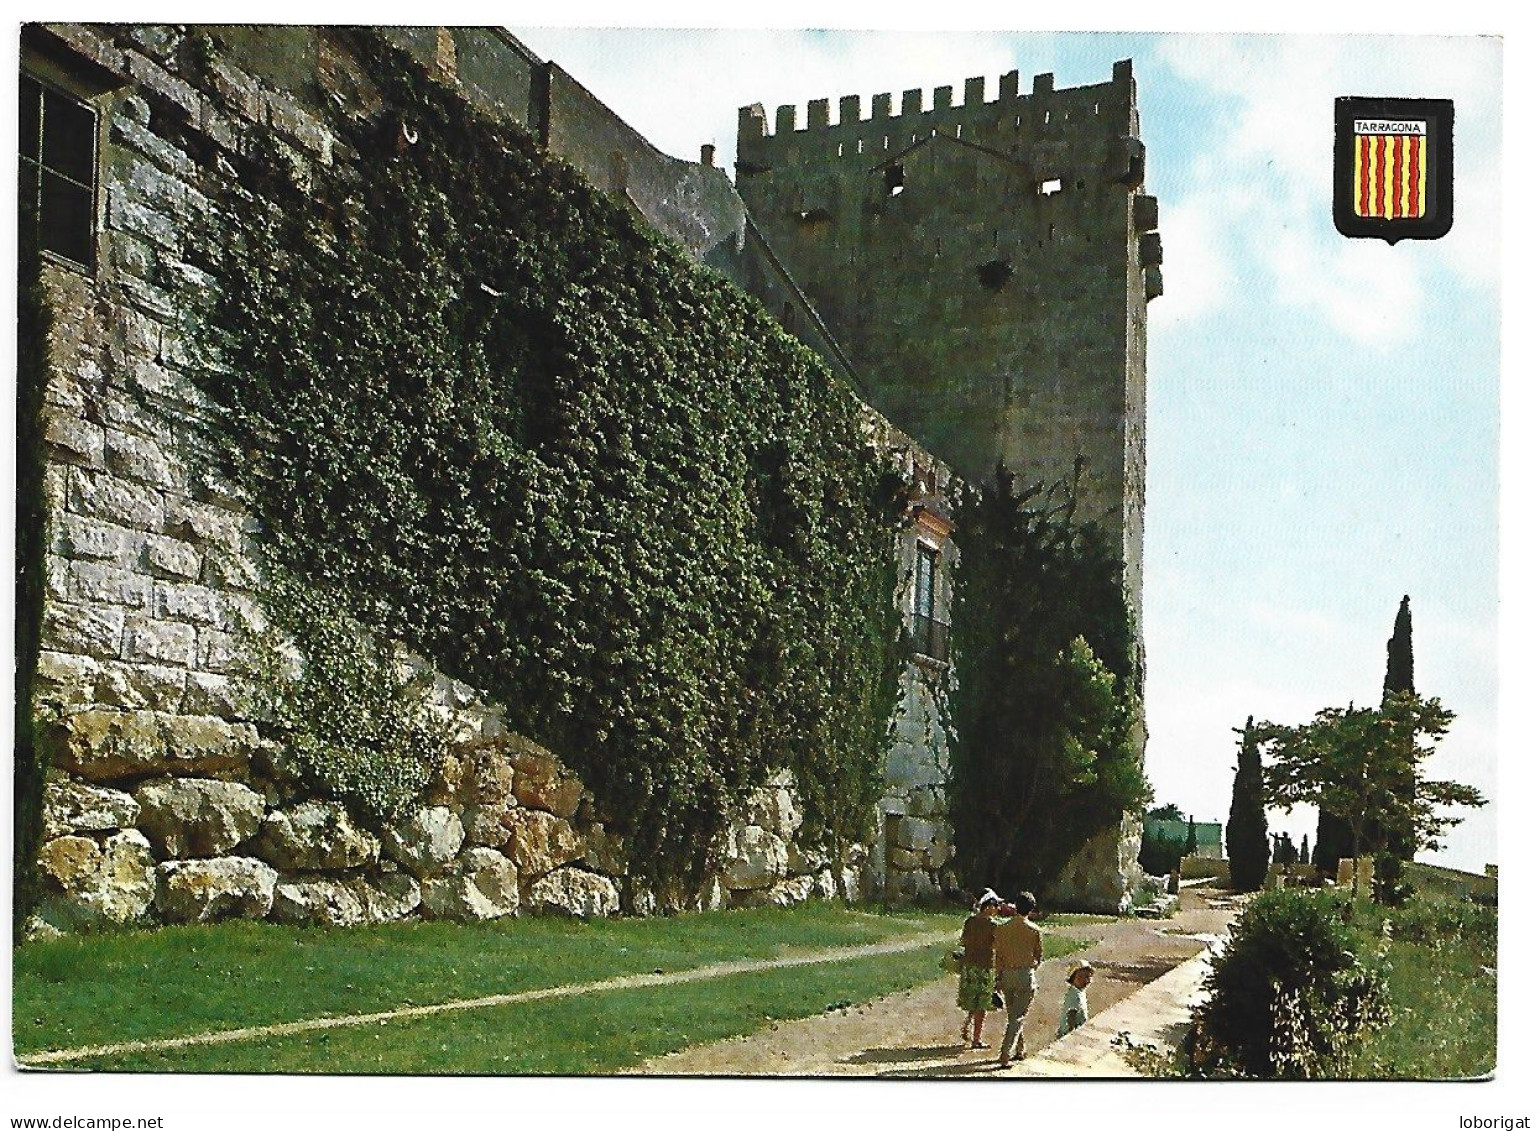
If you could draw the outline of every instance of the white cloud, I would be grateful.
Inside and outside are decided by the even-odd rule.
[[[1495,291],[1499,272],[1499,215],[1500,56],[1493,40],[1377,37],[1182,37],[1161,38],[1158,55],[1180,78],[1208,90],[1220,128],[1191,180],[1163,191],[1179,217],[1194,211],[1214,218],[1199,253],[1210,256],[1216,246],[1231,258],[1222,271],[1204,262],[1198,278],[1230,275],[1253,282],[1262,294],[1241,286],[1220,293],[1233,304],[1264,302],[1301,309],[1357,344],[1383,350],[1411,341],[1452,275],[1467,286]],[[1453,98],[1456,105],[1456,226],[1449,236],[1432,244],[1342,239],[1330,225],[1332,100],[1346,94]],[[1193,309],[1214,314],[1222,304],[1194,302]]]

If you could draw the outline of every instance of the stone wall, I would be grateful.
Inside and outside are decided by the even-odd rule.
[[[378,97],[342,39],[318,28],[220,28],[213,57],[197,28],[58,24],[26,29],[23,62],[29,71],[88,102],[99,113],[99,210],[93,269],[48,260],[44,280],[55,316],[46,402],[47,590],[37,688],[52,765],[41,867],[49,891],[42,918],[59,929],[101,923],[202,921],[232,915],[333,925],[418,916],[476,920],[528,909],[591,915],[657,907],[782,904],[845,893],[915,895],[931,890],[951,847],[936,828],[921,846],[911,829],[901,849],[924,849],[929,882],[885,883],[885,856],[858,845],[840,862],[823,860],[796,841],[801,815],[784,779],[766,784],[731,824],[706,891],[664,898],[629,885],[621,848],[561,760],[510,731],[500,709],[471,688],[435,675],[434,704],[454,742],[422,805],[395,827],[366,828],[334,801],[306,790],[281,749],[264,739],[242,680],[244,627],[262,627],[260,529],[199,449],[197,421],[206,408],[194,385],[179,284],[213,285],[191,261],[193,222],[216,219],[211,203],[254,136],[274,138],[302,169],[348,160],[319,113],[322,100],[365,113]],[[482,29],[393,29],[390,36],[483,109],[560,139],[574,157],[638,149],[639,138],[601,120],[592,98],[503,34]],[[691,250],[706,256],[735,200],[722,173],[655,155],[668,165],[631,171],[617,187],[675,228],[714,215]],[[932,816],[946,750],[916,668],[910,671],[888,812]],[[873,413],[872,438],[931,492],[946,471]],[[923,749],[935,772],[921,781],[911,770]],[[899,549],[912,555],[917,532]]]

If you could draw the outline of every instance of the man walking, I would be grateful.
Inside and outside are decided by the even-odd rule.
[[[995,930],[995,962],[999,987],[1005,999],[1007,1023],[999,1060],[1000,1065],[1006,1066],[1024,1056],[1024,1020],[1036,990],[1035,970],[1042,960],[1042,944],[1040,930],[1027,920],[1037,904],[1031,892],[1022,892],[1016,898],[1013,915]]]

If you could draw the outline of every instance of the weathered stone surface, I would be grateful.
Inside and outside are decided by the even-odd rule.
[[[343,927],[359,925],[367,920],[367,910],[353,882],[327,877],[297,877],[291,880],[280,880],[275,886],[270,918],[277,922],[295,925],[313,925]]]
[[[357,892],[364,906],[367,922],[384,922],[395,921],[406,917],[418,909],[421,901],[421,887],[414,877],[404,872],[384,872],[363,877],[358,880]]]
[[[1080,849],[1042,894],[1056,905],[1071,910],[1116,914],[1131,902],[1131,893],[1143,873],[1136,860],[1142,833],[1142,823],[1137,815],[1126,815],[1123,821],[1096,834]],[[1188,874],[1184,863],[1183,877]]]
[[[121,608],[91,606],[50,601],[45,608],[42,631],[42,644],[56,652],[115,658],[120,654],[125,615]]]
[[[777,835],[759,826],[750,825],[730,831],[722,871],[722,881],[725,887],[733,891],[768,887],[785,876],[787,868],[787,851],[785,842]]]
[[[911,790],[907,796],[907,813],[919,817],[944,817],[949,809],[945,789],[939,786],[920,786]]]
[[[154,488],[130,482],[112,475],[72,468],[69,480],[70,509],[79,514],[139,530],[158,531],[164,520],[163,495]]]
[[[181,704],[184,711],[232,720],[248,717],[252,709],[248,685],[228,676],[189,671],[186,675],[185,695]]]
[[[100,666],[96,694],[98,705],[122,708],[126,710],[148,710],[176,714],[185,709],[184,694],[188,671],[154,664],[133,664],[104,659]],[[206,713],[188,710],[196,714]]]
[[[58,533],[63,544],[62,551],[73,557],[119,563],[128,555],[131,542],[137,535],[123,528],[81,516],[67,513],[58,517]]]
[[[923,867],[925,863],[925,854],[894,845],[890,847],[888,853],[889,868],[899,871],[908,871]]]
[[[827,853],[820,850],[806,849],[792,840],[787,844],[787,875],[811,875],[827,867],[829,863]]]
[[[57,721],[43,734],[53,765],[95,782],[165,773],[187,775],[245,768],[261,742],[254,727],[210,717],[148,712],[82,711]]]
[[[564,768],[557,759],[533,744],[515,738],[509,744],[512,748],[510,757],[513,774],[512,790],[521,805],[546,811],[568,820],[576,814],[583,792],[582,782]]]
[[[464,828],[453,810],[443,806],[431,806],[420,809],[382,834],[381,841],[386,853],[421,878],[443,871],[452,863],[464,842]]]
[[[516,806],[510,804],[496,805],[483,805],[471,804],[461,813],[461,819],[466,831],[466,843],[481,847],[502,848],[507,842],[513,827],[509,816]]]
[[[488,848],[472,848],[467,851],[457,867],[444,875],[426,879],[422,885],[422,906],[425,915],[431,918],[461,921],[484,921],[516,913],[519,908],[518,872],[514,865],[498,851]]]
[[[44,837],[62,837],[70,833],[108,831],[135,827],[139,817],[141,807],[130,794],[119,790],[94,786],[69,779],[51,779],[45,785],[43,812]]]
[[[628,864],[626,845],[623,836],[607,832],[603,824],[595,822],[584,827],[579,831],[582,853],[581,859],[593,870],[615,876],[625,874]]]
[[[450,748],[432,769],[424,794],[425,800],[431,805],[456,806],[460,804],[462,783],[469,758],[461,755],[456,748]]]
[[[170,861],[157,866],[156,873],[155,907],[166,920],[177,923],[208,922],[226,918],[264,918],[272,908],[277,880],[277,872],[261,860],[245,857],[219,857],[210,859]]]
[[[954,848],[950,843],[936,842],[926,849],[924,856],[924,866],[932,871],[941,868],[953,858]]]
[[[266,803],[260,795],[239,782],[189,778],[163,778],[143,783],[134,793],[141,808],[140,825],[163,855],[172,858],[220,856],[253,836],[261,825]]]
[[[174,486],[178,481],[171,459],[153,440],[108,428],[105,435],[105,462],[110,471],[125,478],[158,487]]]
[[[565,820],[544,811],[528,809],[516,809],[509,812],[504,819],[511,831],[503,850],[517,865],[521,874],[527,878],[542,875],[581,857],[584,849],[575,829]]]
[[[470,745],[471,754],[462,785],[462,795],[469,804],[503,804],[512,794],[514,773],[510,756],[493,744],[483,742]]]
[[[123,658],[132,662],[192,667],[196,661],[197,637],[196,629],[189,624],[159,620],[141,616],[129,616],[125,622],[125,637]]]
[[[750,794],[746,804],[746,824],[760,826],[784,838],[790,836],[801,825],[802,815],[795,805],[791,792],[786,786],[773,785],[756,789]]]
[[[199,625],[219,625],[224,623],[224,601],[218,593],[203,586],[169,581],[156,581],[154,585],[152,606],[156,616],[163,619]]]
[[[38,699],[67,707],[88,704],[94,701],[96,684],[100,674],[100,665],[91,658],[66,652],[42,651],[39,656],[35,679],[34,692]]]
[[[40,850],[38,863],[46,888],[40,911],[43,918],[54,926],[67,929],[111,923],[126,924],[142,918],[155,895],[155,865],[148,841],[137,830],[127,829],[108,837],[100,847],[90,837],[64,836],[45,843]]]
[[[47,414],[45,425],[45,437],[52,458],[90,468],[99,469],[103,461],[104,433],[101,427],[74,415],[55,411]]]
[[[165,501],[164,533],[205,547],[216,546],[232,552],[239,551],[242,543],[242,520],[239,515],[219,507],[176,496],[168,496]]]
[[[348,869],[374,863],[379,858],[380,842],[374,835],[359,827],[342,804],[334,801],[310,800],[290,809],[271,812],[264,819],[254,849],[257,855],[285,872]]]
[[[922,852],[939,840],[941,831],[937,822],[913,817],[906,817],[894,822],[893,843],[903,848]]]
[[[69,565],[69,599],[94,606],[106,604],[134,609],[146,609],[149,605],[149,588],[152,582],[142,573],[136,573],[105,561],[71,561]]]
[[[814,881],[812,876],[801,876],[776,882],[768,887],[733,892],[731,902],[733,907],[791,907],[807,901],[813,895]]]
[[[185,541],[161,535],[147,534],[143,536],[143,564],[153,576],[170,579],[193,580],[198,578],[202,568],[203,556],[196,547]]]
[[[584,918],[601,917],[618,913],[620,907],[619,892],[613,880],[571,867],[559,869],[540,879],[530,889],[528,903],[538,913],[561,914]]]

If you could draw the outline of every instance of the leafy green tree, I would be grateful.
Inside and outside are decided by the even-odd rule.
[[[1040,484],[1018,493],[1003,467],[992,484],[964,500],[957,513],[957,536],[963,564],[957,578],[953,607],[957,689],[950,701],[950,720],[956,734],[950,786],[961,877],[968,887],[1005,882],[1038,888],[1050,882],[1092,834],[1117,824],[1123,812],[1140,809],[1150,795],[1142,770],[1142,678],[1120,561],[1102,530],[1074,518],[1077,475],[1058,503]]]
[[[1347,816],[1352,856],[1383,853],[1391,835],[1403,837],[1417,848],[1438,849],[1440,836],[1461,819],[1442,810],[1447,806],[1481,806],[1487,801],[1475,788],[1455,782],[1428,779],[1422,766],[1455,717],[1435,699],[1424,700],[1412,693],[1390,693],[1380,708],[1323,708],[1311,722],[1290,728],[1267,722],[1256,727],[1257,739],[1272,759],[1264,774],[1264,794],[1268,803],[1285,807],[1308,802]]]
[[[1259,890],[1268,873],[1269,845],[1263,798],[1263,780],[1257,729],[1249,716],[1245,727],[1236,732],[1241,736],[1229,818],[1226,828],[1232,887],[1239,891]]]
[[[1153,819],[1170,821],[1187,820],[1187,815],[1174,803],[1168,803],[1149,810],[1147,816]]]

